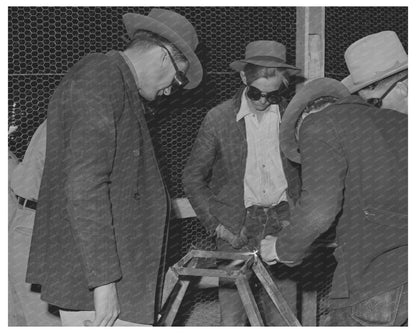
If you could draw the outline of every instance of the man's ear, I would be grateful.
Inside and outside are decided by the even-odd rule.
[[[244,85],[247,85],[247,81],[244,71],[240,71],[240,76]]]
[[[408,84],[407,79],[406,81],[397,83],[396,88],[400,93],[403,97],[408,97]]]
[[[165,67],[167,63],[168,65],[169,60],[170,60],[168,55],[166,51],[166,50],[162,49],[164,48],[160,48],[159,47],[160,51],[159,57],[162,68],[164,65]]]

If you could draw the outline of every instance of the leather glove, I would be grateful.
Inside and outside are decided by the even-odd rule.
[[[246,228],[243,226],[238,236],[234,234],[221,224],[220,223],[216,229],[217,237],[218,238],[220,238],[226,241],[235,249],[239,249],[241,248],[248,243],[248,241],[246,233]]]

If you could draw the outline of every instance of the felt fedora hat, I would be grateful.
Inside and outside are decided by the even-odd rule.
[[[283,115],[280,130],[279,138],[282,151],[287,158],[298,163],[302,163],[298,149],[298,143],[295,136],[296,122],[304,110],[307,106],[309,102],[321,97],[328,96],[335,97],[340,99],[349,96],[350,94],[347,88],[339,81],[329,78],[320,78],[311,81],[302,87],[299,92],[297,92],[288,105]]]
[[[130,39],[134,39],[135,33],[139,30],[145,30],[155,33],[168,40],[179,49],[189,62],[189,68],[186,75],[190,82],[183,88],[188,89],[195,88],[202,81],[203,71],[200,61],[194,52],[198,43],[198,38],[195,30],[192,24],[183,16],[175,12],[169,10],[153,8],[147,16],[134,13],[127,13],[123,15],[123,21]]]
[[[347,48],[345,55],[345,61],[349,71],[350,75],[341,81],[347,87],[351,93],[353,93],[373,83],[397,73],[408,68],[408,57],[396,33],[392,31],[385,31],[367,36],[357,41]]]
[[[286,68],[291,76],[297,73],[301,70],[294,66],[286,64],[286,47],[282,44],[275,41],[260,40],[251,42],[246,46],[245,59],[235,61],[230,64],[230,67],[234,70],[239,72],[243,70],[245,66],[249,63],[265,67]]]

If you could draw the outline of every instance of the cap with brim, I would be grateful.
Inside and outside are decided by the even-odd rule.
[[[199,85],[202,79],[203,74],[203,70],[200,62],[194,51],[198,43],[198,39],[194,28],[190,22],[184,17],[174,12],[156,8],[151,11],[148,16],[132,13],[123,14],[123,21],[130,39],[134,39],[134,34],[139,30],[146,30],[157,34],[171,42],[185,56],[189,63],[189,67],[186,75],[190,82],[183,88],[188,89],[192,89]]]
[[[382,72],[378,72],[372,79],[368,79],[364,82],[360,83],[355,83],[351,75],[345,78],[341,81],[348,89],[351,93],[354,93],[376,82],[393,75],[402,71],[408,69],[408,64],[407,62],[404,64],[400,64],[394,68],[394,69]]]
[[[306,107],[308,103],[318,98],[325,96],[332,96],[340,99],[349,96],[350,93],[346,87],[340,82],[336,80],[328,78],[320,78],[309,82],[294,96],[288,105],[283,115],[280,130],[279,138],[282,151],[287,158],[297,163],[301,163],[301,158],[298,149],[298,143],[295,136],[296,122]]]
[[[350,75],[341,81],[348,89],[352,94],[374,83],[404,70],[408,69],[408,57],[397,35],[394,31],[383,31],[378,33],[366,36],[355,42],[349,46],[345,53],[345,61],[349,71]]]

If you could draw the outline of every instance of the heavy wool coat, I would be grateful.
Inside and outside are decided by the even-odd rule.
[[[121,310],[119,319],[144,324],[154,324],[157,284],[168,202],[144,116],[144,107],[140,99],[132,72],[120,53],[115,51],[104,54],[93,54],[87,56],[73,66],[57,88],[49,103],[46,158],[33,234],[27,274],[27,282],[40,284],[42,288],[42,299],[61,308],[79,310],[94,310],[93,288],[115,281]]]
[[[336,226],[337,246],[335,254],[338,264],[334,275],[331,294],[331,306],[335,308],[349,306],[388,290],[407,282],[408,238],[407,228],[408,186],[407,156],[408,152],[407,131],[408,125],[407,116],[396,111],[376,108],[366,103],[359,97],[352,96],[306,118],[300,130],[300,149],[302,168],[302,190],[300,198],[291,213],[291,225],[281,231],[277,239],[276,252],[281,261],[298,261],[303,258],[312,242],[334,222]]]
[[[244,179],[247,155],[247,138],[244,118],[236,122],[236,117],[241,105],[241,96],[245,87],[242,87],[233,98],[222,103],[208,112],[202,124],[183,174],[183,181],[185,192],[199,219],[209,232],[213,233],[218,224],[222,224],[235,234],[239,233],[245,221],[246,210],[244,204]],[[299,171],[296,165],[282,157],[283,166],[288,183],[288,198],[295,200],[299,193],[300,187]],[[280,112],[284,111],[286,102],[279,105]]]

